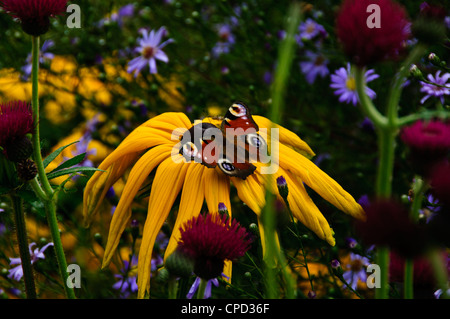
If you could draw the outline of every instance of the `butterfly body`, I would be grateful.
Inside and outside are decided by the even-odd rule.
[[[180,154],[184,156],[187,161],[193,161],[198,162],[210,168],[218,167],[227,175],[233,177],[238,177],[244,179],[250,175],[256,170],[256,166],[251,163],[261,158],[261,157],[267,150],[267,145],[263,137],[258,134],[259,128],[251,116],[249,109],[242,103],[236,102],[228,110],[221,124],[220,128],[210,123],[202,122],[191,127],[181,138],[181,143]]]

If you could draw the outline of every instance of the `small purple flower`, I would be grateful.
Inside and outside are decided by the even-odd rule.
[[[17,265],[17,266],[9,270],[8,278],[13,279],[17,281],[20,281],[23,276],[23,269],[21,263],[21,259],[20,257],[18,258],[10,258],[10,265]],[[31,260],[31,264],[34,264],[37,260],[41,259],[45,259],[44,251],[50,246],[54,246],[52,242],[47,244],[41,248],[42,249],[37,248],[33,250],[33,247],[37,245],[34,242],[29,245],[30,256]]]
[[[350,253],[350,260],[351,258],[350,264],[346,266],[347,270],[343,275],[344,280],[349,283],[353,290],[355,290],[357,286],[358,281],[360,280],[364,282],[367,280],[367,274],[365,268],[367,266],[370,264],[369,259],[358,254]]]
[[[119,279],[112,287],[114,289],[120,291],[121,297],[126,298],[131,294],[129,293],[134,293],[138,291],[137,280],[137,272],[136,272],[138,260],[137,256],[133,255],[130,262],[124,260],[124,267],[120,271],[120,273],[113,276]]]
[[[351,103],[356,106],[359,99],[356,89],[356,85],[355,78],[351,70],[350,63],[348,63],[346,68],[342,67],[335,71],[335,73],[331,75],[331,82],[330,87],[336,90],[335,91],[334,94],[340,96],[338,101],[342,102]],[[379,77],[372,68],[365,73],[365,84]],[[366,86],[365,91],[369,98],[373,100],[376,96],[376,93],[371,89]]]
[[[149,32],[145,29],[141,30],[142,37],[138,41],[139,46],[135,50],[135,52],[139,52],[141,55],[131,60],[128,64],[127,73],[134,73],[135,77],[143,70],[146,65],[148,65],[150,73],[155,74],[157,73],[156,60],[159,60],[167,63],[169,60],[166,54],[162,50],[165,46],[173,41],[173,39],[169,39],[161,44],[162,37],[167,34],[166,28],[162,27],[156,31],[152,30]]]
[[[232,31],[230,25],[226,24],[221,24],[217,26],[217,31],[219,38],[219,40],[213,48],[212,51],[212,55],[216,58],[222,54],[224,54],[229,53],[231,48],[235,42],[235,38],[231,31]]]
[[[54,54],[46,51],[48,50],[54,46],[54,41],[50,40],[45,40],[40,50],[39,55],[39,63],[42,64],[50,61],[54,59]],[[32,68],[32,56],[30,53],[27,57],[26,61],[26,65],[25,65],[21,68],[23,73],[22,78],[22,80],[26,80],[31,76]]]
[[[327,67],[328,61],[322,54],[315,53],[311,51],[306,51],[305,55],[308,59],[308,61],[300,62],[300,67],[303,74],[305,74],[307,82],[310,84],[313,84],[317,76],[319,76],[323,78],[329,74],[329,71]]]
[[[438,85],[428,84],[430,83],[421,82],[422,87],[420,91],[426,94],[421,100],[422,105],[427,99],[431,97],[435,97],[439,98],[442,104],[444,104],[444,95],[450,95],[450,83],[446,83],[450,77],[450,73],[444,73],[441,77],[441,70],[438,70],[434,76],[429,73],[427,77],[430,82],[437,84]]]
[[[209,299],[211,296],[212,283],[214,286],[218,287],[219,283],[218,279],[217,278],[213,278],[213,279],[208,280],[206,286],[204,294],[203,299]],[[187,299],[192,299],[200,284],[201,278],[197,276],[187,295]],[[222,273],[222,277],[224,277],[228,280],[230,278]]]
[[[317,22],[310,18],[308,18],[305,22],[301,23],[299,27],[298,26],[299,34],[297,37],[297,42],[299,42],[305,40],[310,40],[320,35],[324,36],[324,38],[327,34],[327,33],[323,26],[317,23]]]

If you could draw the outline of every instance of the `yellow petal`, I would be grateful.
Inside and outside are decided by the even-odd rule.
[[[84,190],[83,203],[83,213],[85,226],[89,225],[93,217],[101,207],[102,202],[107,192],[116,181],[121,177],[122,177],[127,168],[136,160],[140,153],[131,153],[121,157],[120,160],[110,165],[106,170],[106,172],[96,171],[89,180]]]
[[[205,197],[209,213],[218,213],[218,204],[222,202],[226,206],[231,217],[230,187],[230,181],[228,177],[217,168],[215,169],[208,169],[204,171],[205,193]]]
[[[194,216],[198,216],[201,211],[205,197],[204,179],[203,177],[205,170],[211,169],[197,163],[187,163],[188,167],[184,183],[177,217],[165,254],[166,259],[176,248],[181,237],[180,228],[183,224]]]
[[[153,148],[146,152],[136,163],[133,167],[129,175],[118,204],[113,215],[110,226],[107,244],[105,250],[102,268],[108,265],[116,249],[122,234],[127,225],[131,215],[131,211],[130,206],[141,186],[153,169],[165,159],[173,160],[170,158],[170,154],[172,147],[169,145],[161,145]]]
[[[290,172],[280,172],[285,177],[289,191],[288,200],[293,216],[308,228],[311,230],[320,238],[327,241],[332,246],[336,245],[332,230],[327,221],[308,194],[302,182],[297,180]]]
[[[252,174],[244,180],[235,177],[231,178],[232,183],[236,188],[238,193],[238,197],[254,212],[258,215],[260,214],[261,210],[265,205],[265,190],[264,186],[260,182],[256,174]]]
[[[363,219],[365,214],[362,208],[354,199],[351,195],[347,192],[335,181],[312,162],[308,159],[287,146],[280,144],[280,167],[291,172],[315,191],[323,198],[342,211],[356,218]]]
[[[183,185],[189,164],[177,163],[173,162],[171,158],[168,158],[159,165],[154,178],[151,191],[148,208],[148,215],[144,225],[142,241],[140,245],[138,267],[138,298],[144,298],[145,292],[149,289],[150,279],[151,261],[154,243],[159,232],[171,209],[173,204]]]
[[[264,117],[255,115],[253,117],[255,121],[260,128],[264,128],[269,130],[268,132],[270,135],[270,128],[279,128],[279,142],[285,145],[288,145],[298,151],[304,152],[310,156],[314,156],[315,154],[308,144],[305,142],[297,135],[291,131],[283,127],[272,122],[268,119]]]
[[[191,125],[190,120],[182,113],[164,113],[149,120],[131,132],[113,152],[99,165],[99,169],[108,171],[104,173],[97,170],[88,182],[85,189],[84,196],[83,212],[86,225],[89,224],[92,218],[96,213],[100,207],[101,203],[109,188],[123,175],[125,171],[139,156],[143,151],[151,147],[164,144],[175,145],[178,141],[173,139],[172,132],[180,128],[188,129]]]
[[[214,214],[218,213],[218,204],[223,203],[227,208],[229,215],[229,220],[231,223],[232,213],[230,197],[230,181],[228,177],[217,168],[215,169],[205,169],[203,176],[205,183],[205,198],[208,208],[208,212]],[[225,264],[223,272],[229,279],[225,280],[231,280],[232,270],[232,262],[227,260]]]

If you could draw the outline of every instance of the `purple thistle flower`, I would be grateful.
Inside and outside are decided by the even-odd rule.
[[[346,68],[342,67],[334,72],[331,76],[331,82],[330,87],[335,89],[334,94],[339,96],[339,101],[342,102],[351,103],[356,106],[359,99],[356,89],[356,84],[354,76],[351,70],[350,63],[348,63]],[[372,68],[365,73],[365,84],[379,77]],[[369,98],[373,100],[376,96],[376,93],[371,89],[366,86],[365,91]]]
[[[422,87],[420,91],[427,94],[420,100],[422,105],[428,98],[433,97],[438,97],[443,105],[444,103],[444,95],[450,95],[450,83],[446,83],[450,77],[450,73],[444,73],[441,77],[441,70],[438,70],[434,76],[429,73],[427,77],[430,82],[437,84],[437,85],[430,84],[421,81]]]
[[[322,55],[311,51],[306,51],[305,55],[308,59],[308,61],[300,62],[300,67],[303,74],[304,72],[306,79],[309,84],[313,84],[317,76],[319,76],[323,78],[329,74],[329,71],[327,67],[328,60]]]
[[[21,258],[17,257],[19,258],[10,258],[10,265],[17,265],[17,266],[9,270],[8,278],[13,279],[17,281],[20,281],[23,276],[23,269],[21,263]],[[41,248],[42,249],[37,248],[33,250],[33,247],[37,245],[34,242],[29,245],[30,256],[31,258],[31,264],[33,264],[40,259],[45,259],[44,251],[50,246],[54,246],[52,242],[47,244]]]
[[[157,73],[156,60],[159,60],[167,63],[169,60],[166,54],[162,50],[165,46],[173,41],[173,39],[169,39],[161,44],[162,37],[167,34],[166,28],[162,27],[157,31],[152,30],[149,32],[145,29],[141,29],[142,38],[138,40],[139,46],[134,50],[142,54],[132,60],[128,63],[127,73],[134,73],[135,78],[143,69],[148,64],[150,73],[155,74]]]

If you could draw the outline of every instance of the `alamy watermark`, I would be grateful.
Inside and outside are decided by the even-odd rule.
[[[367,6],[366,11],[367,13],[371,13],[367,18],[366,23],[367,27],[371,29],[376,28],[381,28],[381,10],[379,5],[375,4],[371,4]]]
[[[67,268],[67,272],[69,273],[68,277],[66,280],[66,284],[68,288],[81,288],[81,270],[79,265],[77,264],[69,264]]]
[[[81,10],[79,5],[75,4],[71,4],[67,6],[66,12],[71,14],[67,17],[66,22],[66,26],[71,29],[74,28],[81,28]]]

